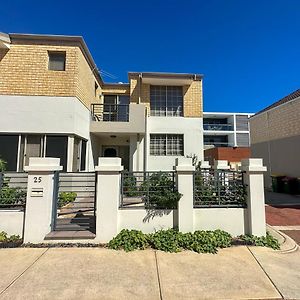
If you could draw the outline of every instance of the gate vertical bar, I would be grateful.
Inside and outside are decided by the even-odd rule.
[[[59,187],[59,171],[55,171],[54,173],[54,177],[53,194],[53,200],[54,202],[52,208],[53,208],[52,215],[51,230],[54,231],[56,227],[57,213],[58,197],[59,197],[58,193]]]

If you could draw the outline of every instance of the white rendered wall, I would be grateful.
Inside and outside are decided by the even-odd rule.
[[[175,164],[175,160],[179,156],[150,156],[150,134],[184,134],[184,156],[195,154],[198,156],[198,161],[203,159],[203,118],[179,117],[147,117],[147,131],[146,160],[147,170],[152,171],[162,170],[169,171],[173,170]]]
[[[19,235],[21,238],[23,233],[24,211],[21,209],[1,209],[0,212],[0,232],[3,231],[7,233],[9,235]]]
[[[166,229],[177,227],[178,223],[177,210],[155,210],[155,214],[151,216],[151,212],[144,209],[119,209],[118,216],[118,231],[121,231],[123,229],[131,229],[140,230],[145,233],[149,233],[157,231],[157,230]]]
[[[0,133],[13,133],[18,134],[22,133],[43,134],[49,134],[76,135],[90,141],[90,111],[75,97],[59,97],[37,96],[14,96],[0,95]],[[87,170],[94,170],[93,155],[91,149],[91,145],[87,146]],[[69,147],[68,152],[68,170],[71,171],[73,152],[73,147]]]
[[[241,208],[201,208],[197,209],[194,209],[194,230],[214,230],[219,229],[224,230],[231,234],[231,235],[236,236],[243,234],[248,233],[248,222],[247,209]]]
[[[56,134],[74,134],[89,140],[90,116],[90,111],[75,97],[58,97],[36,96],[12,96],[0,95],[0,131],[3,133],[33,133]]]

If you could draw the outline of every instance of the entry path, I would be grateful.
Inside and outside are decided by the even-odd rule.
[[[246,246],[240,246],[220,250],[218,254],[199,254],[187,251],[179,253],[167,253],[149,250],[126,253],[122,251],[116,251],[98,248],[61,248],[39,249],[22,248],[12,249],[0,249],[0,299],[155,299],[282,299],[276,283],[267,276],[263,266],[255,256],[260,256],[259,260],[266,260],[265,264],[268,268],[268,256],[272,257],[274,251],[269,249],[261,255],[259,251],[254,255]],[[292,266],[288,265],[287,275]],[[282,255],[281,260],[286,259]],[[300,294],[295,298],[300,298]]]

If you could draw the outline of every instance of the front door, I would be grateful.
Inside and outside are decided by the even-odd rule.
[[[105,147],[103,150],[103,156],[106,157],[117,157],[117,148],[115,147]]]

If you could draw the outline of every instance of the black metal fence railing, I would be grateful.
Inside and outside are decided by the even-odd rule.
[[[177,203],[180,198],[176,188],[175,179],[175,172],[122,172],[121,199],[120,208],[135,208],[158,209],[170,209],[177,208]]]
[[[234,130],[234,126],[231,124],[212,124],[204,123],[203,125],[203,129],[205,130],[222,131],[232,131]]]
[[[12,208],[24,207],[26,203],[27,191],[28,173],[18,172],[2,172],[0,175],[0,209],[3,208],[3,209]]]
[[[203,169],[194,173],[194,208],[207,207],[246,207],[246,186],[244,183],[244,173],[239,171],[223,170],[219,170]]]
[[[92,104],[92,116],[94,121],[123,122],[128,122],[129,120],[129,104]]]
[[[56,196],[56,200],[53,213],[52,229],[56,231],[78,231],[87,230],[95,233],[96,211],[95,213],[96,205],[95,207],[96,191],[96,176],[95,172],[58,172],[56,175],[56,185],[55,183],[56,190],[55,194]]]

